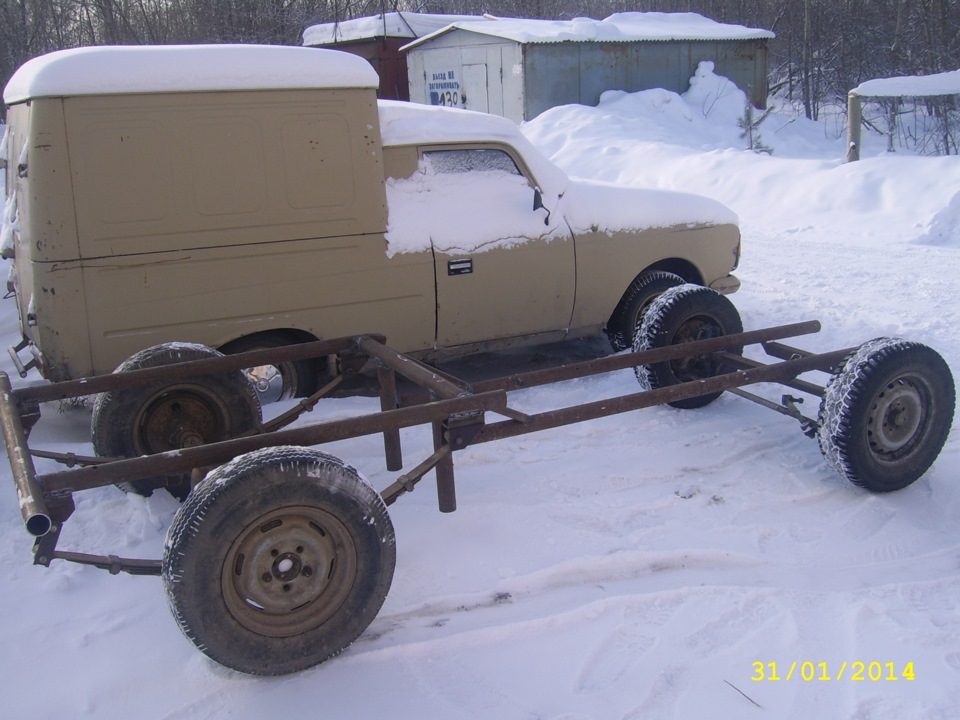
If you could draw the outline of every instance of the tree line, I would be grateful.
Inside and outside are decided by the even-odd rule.
[[[960,68],[960,0],[350,0],[0,0],[0,86],[29,58],[58,49],[103,44],[245,43],[300,44],[304,27],[396,10],[550,19],[601,18],[620,11],[696,12],[720,22],[773,30],[778,37],[769,44],[769,80],[772,91],[800,103],[808,117],[816,118],[825,105],[843,102],[849,90],[868,78],[937,73]]]

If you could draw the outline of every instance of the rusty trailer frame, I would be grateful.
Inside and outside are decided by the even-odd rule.
[[[9,377],[0,371],[0,420],[26,531],[35,538],[34,564],[48,565],[54,558],[96,566],[114,573],[160,575],[161,560],[139,560],[57,550],[56,546],[64,523],[74,511],[73,493],[139,478],[190,472],[197,483],[207,471],[251,451],[282,445],[313,446],[366,435],[383,434],[386,469],[393,472],[404,469],[399,430],[427,423],[433,426],[434,452],[379,493],[388,506],[412,489],[433,469],[436,474],[439,510],[452,513],[456,508],[453,453],[467,447],[727,390],[798,420],[806,433],[813,434],[818,422],[801,414],[792,397],[785,395],[780,405],[743,390],[744,385],[775,383],[821,397],[825,388],[798,377],[812,370],[830,372],[849,355],[851,349],[815,354],[781,344],[779,340],[819,332],[820,322],[808,321],[629,353],[470,383],[454,378],[390,348],[382,336],[366,335],[287,346],[58,383],[12,389]],[[39,418],[42,403],[232,371],[263,364],[326,356],[338,355],[346,372],[309,398],[243,437],[136,458],[88,458],[29,449],[28,434]],[[715,354],[724,372],[706,378],[529,415],[510,407],[507,392],[703,354]],[[381,412],[284,429],[334,389],[344,377],[372,364],[378,373]],[[758,344],[780,362],[763,363],[740,356],[741,347]],[[73,467],[40,475],[36,470],[33,457],[51,458]],[[400,402],[397,374],[421,390],[418,399]],[[487,413],[500,416],[500,420],[488,422]]]

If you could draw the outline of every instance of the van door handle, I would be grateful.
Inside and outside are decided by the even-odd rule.
[[[460,259],[448,261],[448,276],[453,276],[471,274],[473,273],[473,264],[472,259]]]

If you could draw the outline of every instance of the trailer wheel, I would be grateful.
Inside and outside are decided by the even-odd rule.
[[[834,374],[829,382],[820,408],[818,438],[820,448],[827,462],[845,479],[872,492],[890,492],[906,487],[925,473],[936,459],[948,436],[955,408],[955,388],[950,369],[938,353],[922,344],[892,338],[880,338],[861,345]]]
[[[97,396],[92,412],[92,443],[97,455],[103,457],[135,457],[216,442],[240,435],[259,426],[261,417],[259,401],[245,375],[238,371],[104,393]],[[201,345],[171,343],[150,347],[132,356],[116,369],[118,373],[219,356],[219,352]],[[190,490],[189,476],[143,478],[117,484],[122,490],[149,497],[156,488],[165,487],[176,497],[183,499]]]
[[[607,329],[609,339],[615,351],[620,351],[631,347],[644,315],[653,300],[666,290],[684,284],[684,279],[678,275],[662,271],[644,272],[632,282],[618,305]]]
[[[704,286],[686,284],[667,289],[654,300],[645,313],[633,343],[634,352],[743,332],[742,321],[734,305],[724,295]],[[645,389],[657,389],[693,380],[715,376],[721,368],[712,353],[677,360],[635,367],[636,378]],[[687,409],[704,407],[722,394],[717,392],[668,403],[673,407]],[[731,348],[731,352],[740,353],[743,348]]]
[[[244,371],[257,393],[261,405],[297,397],[307,397],[317,391],[320,362],[316,359],[312,358],[307,360],[285,362],[248,368]],[[280,347],[298,342],[279,334],[266,333],[241,338],[221,347],[219,351],[229,354]]]
[[[367,628],[381,608],[393,578],[396,552],[393,527],[381,496],[351,467],[320,451],[297,447],[273,447],[243,455],[214,471],[196,487],[176,514],[167,534],[161,572],[170,607],[183,633],[205,654],[226,667],[255,675],[282,675],[311,667],[341,652]]]

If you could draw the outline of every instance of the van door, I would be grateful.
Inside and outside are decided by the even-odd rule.
[[[573,238],[559,213],[550,214],[546,208],[535,209],[535,184],[505,147],[460,147],[424,149],[421,154],[422,181],[429,200],[423,210],[434,214],[429,220],[430,236],[435,260],[437,295],[437,346],[448,347],[562,330],[569,326],[575,295],[575,259]]]

